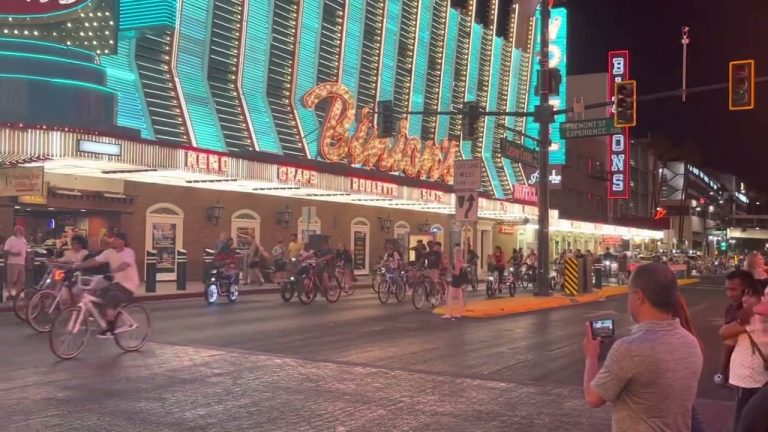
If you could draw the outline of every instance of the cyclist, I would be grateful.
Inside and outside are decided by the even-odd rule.
[[[84,261],[88,255],[88,248],[87,250],[88,243],[87,239],[81,235],[72,236],[71,243],[71,248],[65,251],[63,257],[59,259],[52,259],[48,261],[52,263],[69,264],[78,264]]]
[[[445,267],[443,255],[441,251],[441,242],[432,242],[432,249],[425,254],[424,267],[426,268],[428,277],[436,284],[442,283],[441,276],[441,269]]]
[[[494,285],[498,290],[498,288],[502,282],[503,277],[506,267],[506,263],[505,256],[500,246],[495,246],[494,252],[492,256],[493,260],[493,269],[495,277]]]
[[[113,277],[113,282],[106,286],[100,288],[96,294],[103,302],[107,323],[107,328],[96,336],[103,338],[113,337],[115,329],[115,319],[120,306],[130,301],[139,288],[139,279],[134,250],[128,247],[127,234],[118,231],[110,241],[110,247],[94,258],[75,266],[76,269],[84,269],[96,267],[105,263],[109,264],[110,272]]]
[[[217,264],[230,279],[234,281],[239,272],[238,271],[239,258],[235,250],[234,241],[232,237],[228,237],[219,248],[214,258],[214,260]]]
[[[536,273],[536,269],[538,257],[536,251],[532,248],[531,248],[525,258],[525,263],[529,270],[531,274],[535,278]]]
[[[414,261],[419,264],[423,263],[426,256],[427,251],[428,253],[427,247],[421,239],[420,239],[416,241],[416,245],[411,248],[414,252]]]
[[[344,283],[345,289],[349,287],[353,282],[352,278],[353,270],[353,258],[351,252],[346,247],[343,243],[339,243],[338,248],[335,253],[335,259],[337,263],[341,263],[343,267]]]
[[[330,283],[330,274],[335,271],[335,265],[334,260],[335,254],[331,247],[329,240],[324,240],[322,246],[318,251],[314,251],[314,255],[316,259],[316,269],[317,273],[321,278],[323,284],[323,288],[327,290]]]
[[[387,243],[386,248],[386,252],[383,258],[382,265],[386,265],[393,269],[400,269],[402,265],[402,258],[401,254],[397,251],[392,243]]]

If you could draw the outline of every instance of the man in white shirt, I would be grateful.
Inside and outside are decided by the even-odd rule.
[[[8,290],[10,299],[14,298],[24,289],[25,281],[26,254],[27,250],[27,243],[24,236],[25,232],[24,228],[20,226],[16,226],[14,230],[14,236],[7,239],[3,248],[7,256],[7,266],[6,266]]]
[[[112,283],[105,287],[99,289],[98,297],[102,299],[106,311],[107,329],[100,333],[98,337],[107,338],[112,337],[115,329],[115,320],[117,311],[120,306],[130,301],[138,290],[140,283],[134,251],[127,246],[127,237],[125,233],[119,232],[110,240],[110,248],[104,251],[96,257],[75,267],[81,269],[96,267],[104,263],[109,263],[110,273],[114,279]]]

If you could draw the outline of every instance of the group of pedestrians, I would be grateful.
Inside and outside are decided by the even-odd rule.
[[[685,300],[679,290],[675,276],[665,264],[651,263],[637,267],[629,281],[628,310],[635,325],[629,336],[617,340],[610,349],[602,366],[598,362],[603,341],[593,337],[588,322],[583,343],[585,362],[583,382],[584,397],[590,407],[597,408],[609,402],[612,406],[612,430],[617,431],[705,431],[695,401],[703,360],[703,348],[693,328]],[[734,270],[726,276],[726,293],[729,303],[725,311],[725,320],[719,332],[724,341],[720,373],[715,378],[715,382],[735,388],[733,432],[768,432],[768,295],[768,277],[763,270],[763,256],[754,254],[747,258],[747,270]]]

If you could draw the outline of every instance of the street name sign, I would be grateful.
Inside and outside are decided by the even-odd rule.
[[[456,160],[454,163],[454,187],[456,191],[477,190],[481,188],[481,184],[483,163],[480,159],[469,159],[467,160]]]
[[[589,137],[604,136],[622,133],[620,128],[615,127],[613,118],[604,118],[600,119],[583,120],[568,122],[564,122],[560,124],[560,133],[562,138],[567,139],[587,138]]]
[[[515,143],[514,141],[505,139],[502,143],[503,151],[502,155],[506,158],[518,163],[537,166],[538,164],[538,158],[537,151],[523,146],[523,145]]]

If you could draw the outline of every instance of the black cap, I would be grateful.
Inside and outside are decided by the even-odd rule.
[[[127,244],[128,240],[127,234],[125,232],[119,231],[114,234],[115,239],[116,238],[117,238],[121,240]]]

